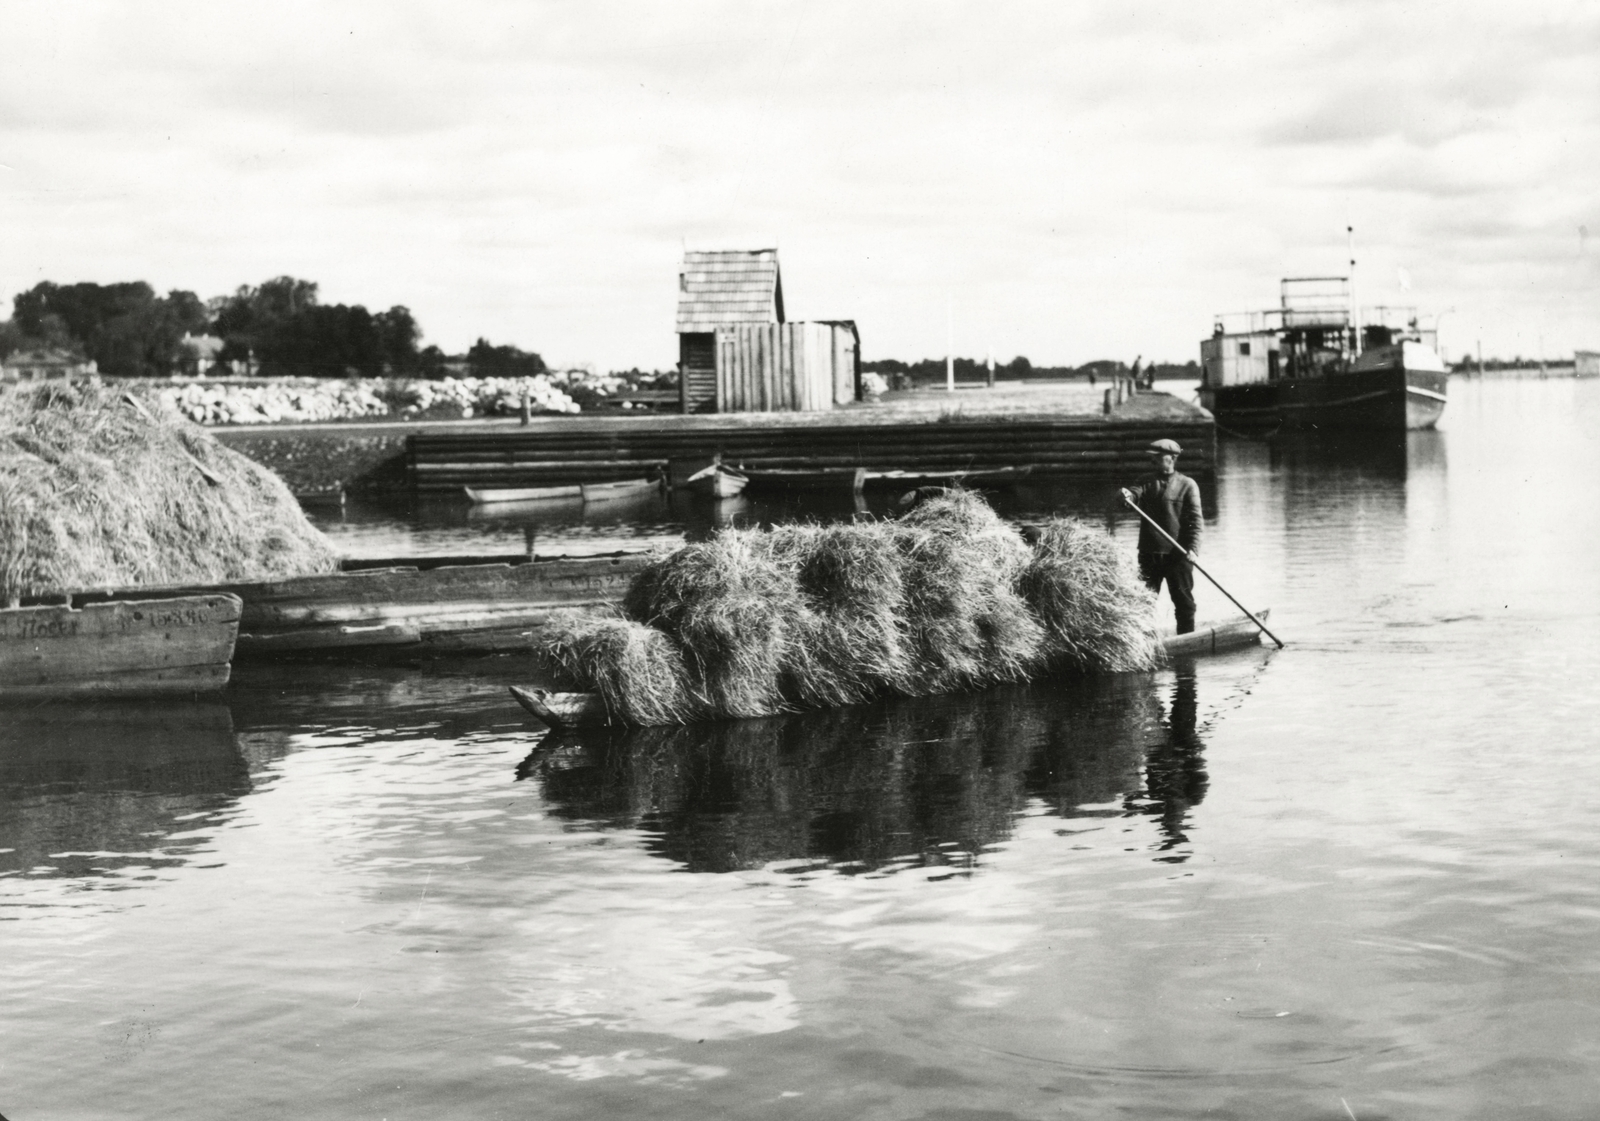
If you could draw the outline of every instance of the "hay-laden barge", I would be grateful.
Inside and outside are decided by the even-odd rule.
[[[747,717],[865,702],[886,695],[925,696],[1030,680],[1051,672],[1133,672],[1153,670],[1169,656],[1206,652],[1257,639],[1256,624],[1235,624],[1165,639],[1156,631],[1154,597],[1107,532],[1066,517],[1032,527],[1028,539],[972,492],[956,490],[925,498],[899,520],[725,531],[708,542],[691,544],[643,568],[614,613],[556,620],[539,649],[557,690],[512,689],[520,704],[553,728],[602,723],[650,726]]]
[[[138,387],[56,383],[0,393],[0,697],[169,695],[219,690],[228,681],[230,660],[312,657],[370,660],[528,648],[532,632],[555,611],[614,603],[646,561],[641,554],[536,559],[529,555],[342,561],[277,476],[171,412]]]
[[[243,604],[216,586],[228,581],[257,580],[335,569],[337,558],[277,476],[170,413],[149,392],[94,383],[56,383],[0,390],[0,700],[191,694],[218,691],[227,681]],[[135,602],[72,603],[72,589],[108,584],[132,586],[189,585],[193,591],[162,589]]]

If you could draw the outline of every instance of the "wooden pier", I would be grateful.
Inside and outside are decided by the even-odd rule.
[[[1209,414],[1166,397],[1164,407],[1100,415],[1043,415],[1019,413],[909,417],[895,410],[855,409],[830,412],[555,418],[515,427],[413,433],[407,439],[406,470],[411,487],[418,493],[461,493],[462,488],[536,486],[638,476],[640,465],[666,462],[701,468],[719,453],[725,463],[759,469],[852,469],[913,471],[1031,467],[1034,476],[1128,477],[1148,470],[1145,447],[1156,438],[1174,438],[1184,446],[1184,471],[1205,473],[1215,469],[1215,426]]]

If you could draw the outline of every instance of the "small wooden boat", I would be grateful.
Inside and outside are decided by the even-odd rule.
[[[823,491],[858,495],[862,493],[867,472],[863,467],[849,468],[806,470],[792,469],[748,469],[741,466],[738,470],[748,479],[748,488],[753,491]]]
[[[1187,634],[1171,634],[1163,636],[1163,647],[1168,658],[1214,654],[1260,643],[1262,630],[1246,616],[1203,628]],[[1259,619],[1266,621],[1270,615],[1270,609],[1261,609],[1255,613]]]
[[[660,480],[642,479],[628,479],[609,482],[526,488],[463,488],[465,495],[473,504],[528,503],[578,500],[586,504],[641,497],[659,492],[661,485]]]
[[[238,596],[218,593],[154,598],[132,602],[111,602],[75,607],[70,604],[26,606],[0,610],[0,700],[33,700],[50,698],[171,696],[215,692],[227,684],[243,606]]]
[[[599,695],[594,693],[549,691],[511,686],[510,691],[519,703],[548,727],[555,730],[606,725],[615,723]],[[1184,635],[1165,635],[1162,641],[1167,658],[1201,656],[1259,644],[1262,630],[1247,618],[1242,618],[1206,627]],[[1270,616],[1270,608],[1255,613],[1264,621]]]
[[[581,492],[585,504],[638,498],[660,493],[662,485],[661,480],[643,479],[631,479],[612,482],[581,485]]]
[[[748,484],[748,475],[723,466],[719,461],[686,478],[685,485],[690,490],[719,499],[732,498],[742,493]]]
[[[148,587],[89,589],[73,593],[70,606],[84,608],[94,603],[142,606],[143,602],[180,595],[223,594],[242,600],[235,656],[242,661],[305,658],[363,660],[489,653],[528,649],[535,631],[561,609],[590,609],[619,601],[637,572],[650,562],[653,552],[642,551],[546,560],[518,554],[504,557],[390,558],[390,567],[366,567],[379,561],[351,562],[349,571],[205,588]]]
[[[522,488],[481,488],[463,487],[466,497],[474,504],[583,500],[583,486],[576,484],[571,485]]]
[[[911,490],[924,486],[959,486],[968,489],[1000,489],[1031,475],[1032,465],[1023,466],[968,470],[907,471],[903,470],[866,471],[865,485],[869,488],[891,488]]]

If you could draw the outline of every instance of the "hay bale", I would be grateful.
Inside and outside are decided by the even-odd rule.
[[[624,599],[624,611],[634,620],[658,628],[679,642],[693,681],[717,715],[735,717],[769,715],[787,709],[781,678],[788,641],[787,624],[800,612],[801,600],[794,570],[775,562],[760,530],[728,530],[705,542],[688,545],[642,572]]]
[[[1018,579],[1019,590],[1047,631],[1046,657],[1082,672],[1148,670],[1159,663],[1161,649],[1155,623],[1156,596],[1142,583],[1132,564],[1107,533],[1071,518],[1056,518],[1041,526],[1030,563]]]
[[[1016,562],[1002,558],[1011,551],[1000,537],[970,542],[943,526],[901,525],[895,534],[902,556],[906,594],[904,612],[912,663],[911,681],[903,691],[914,694],[943,693],[1026,679],[1036,668],[1045,633],[1012,586],[1010,576]]]
[[[644,726],[688,723],[708,715],[709,706],[694,687],[683,653],[674,640],[657,628],[615,615],[587,615],[572,613],[551,620],[541,652],[563,688],[597,692],[615,719]]]
[[[612,713],[636,723],[771,715],[796,707],[829,707],[866,701],[885,694],[926,695],[1027,680],[1052,657],[1081,670],[1149,669],[1156,655],[1153,601],[1107,534],[1066,520],[1049,524],[1034,550],[976,496],[958,491],[930,498],[898,521],[728,531],[663,558],[639,574],[623,601],[624,617],[574,624],[554,640],[551,653],[577,687],[600,691]]]
[[[932,531],[962,543],[964,549],[982,557],[995,568],[999,577],[1008,582],[1015,579],[1031,558],[1029,546],[1015,527],[1001,519],[980,493],[951,487],[938,495],[921,500],[898,520],[902,526]]]
[[[149,390],[90,383],[56,383],[0,389],[0,600],[106,585],[207,584],[276,578],[336,570],[338,557],[329,543],[305,518],[293,495],[271,471],[227,448],[165,406]]]
[[[905,692],[911,681],[911,655],[904,615],[906,593],[901,558],[892,526],[885,523],[863,522],[829,526],[787,526],[774,528],[769,537],[769,549],[777,562],[794,568],[805,610],[792,626],[790,648],[786,662],[786,693],[807,706],[857,703],[887,692]]]

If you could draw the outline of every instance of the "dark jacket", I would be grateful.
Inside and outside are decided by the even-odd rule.
[[[1166,477],[1152,475],[1131,488],[1136,504],[1189,552],[1198,552],[1202,531],[1202,509],[1199,488],[1194,480],[1178,472]],[[1172,551],[1172,546],[1141,519],[1138,549],[1140,554],[1164,554]]]

